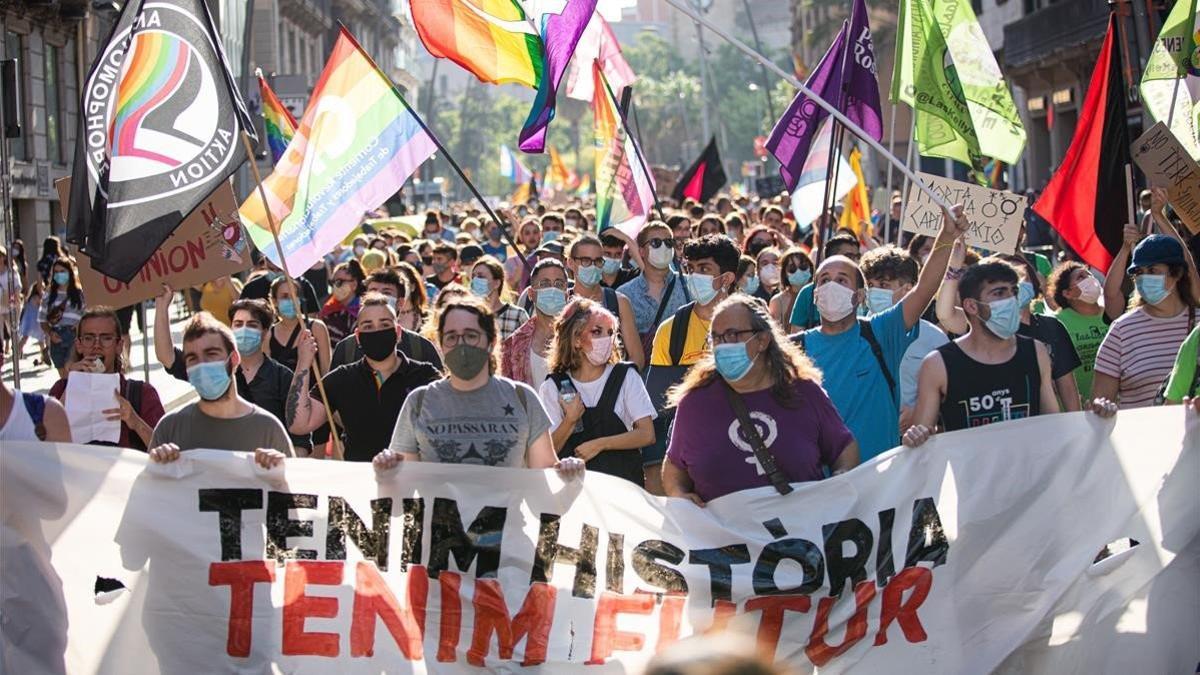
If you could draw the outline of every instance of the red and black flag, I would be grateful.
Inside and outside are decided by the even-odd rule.
[[[700,156],[681,176],[674,189],[673,197],[676,202],[681,204],[685,198],[690,198],[700,203],[706,202],[727,184],[727,178],[722,165],[716,141],[715,135]]]
[[[1034,211],[1051,224],[1085,262],[1100,269],[1106,269],[1122,245],[1123,226],[1128,217],[1128,199],[1124,176],[1125,166],[1131,163],[1130,140],[1126,117],[1125,86],[1123,78],[1113,15],[1091,79],[1073,139],[1061,165],[1034,206]]]
[[[79,118],[68,219],[68,241],[79,246],[96,270],[121,281],[130,281],[160,245],[203,200],[247,160],[240,136],[244,130],[256,139],[254,128],[234,80],[204,0],[129,0],[102,47],[85,81]]]

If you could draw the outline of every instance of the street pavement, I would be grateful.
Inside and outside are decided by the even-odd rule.
[[[157,391],[165,409],[169,411],[190,401],[195,395],[194,389],[186,382],[178,380],[166,373],[155,357],[153,351],[152,330],[154,315],[151,302],[147,302],[147,335],[143,335],[138,329],[136,315],[130,330],[132,342],[130,353],[131,365],[125,373],[135,379],[148,381]],[[23,357],[20,363],[20,381],[17,388],[23,391],[46,393],[58,379],[57,371],[48,363],[40,363],[40,354],[36,343],[31,340],[26,343]],[[170,315],[173,341],[176,345],[180,344],[183,325],[187,317],[182,303],[177,300],[173,305]],[[13,381],[13,370],[11,364],[11,351],[6,349],[4,366],[0,377],[12,387]],[[144,367],[148,356],[149,372],[148,378]],[[144,357],[143,346],[146,350]]]

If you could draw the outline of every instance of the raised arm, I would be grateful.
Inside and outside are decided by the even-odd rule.
[[[326,411],[322,403],[310,395],[310,374],[312,370],[312,365],[317,353],[316,339],[305,329],[297,340],[298,361],[285,406],[286,425],[292,434],[300,435],[309,434],[327,421]]]
[[[962,205],[955,205],[951,211],[944,214],[943,224],[936,238],[930,255],[918,278],[917,284],[902,300],[906,328],[911,329],[915,326],[935,295],[946,271],[954,242],[968,230],[969,224],[962,212]]]
[[[162,284],[162,292],[155,298],[155,312],[153,332],[153,344],[156,358],[163,367],[168,370],[173,367],[175,359],[174,346],[170,330],[169,309],[176,291],[167,284]]]
[[[969,329],[969,323],[965,314],[959,305],[959,297],[958,293],[959,279],[964,271],[966,246],[961,239],[955,241],[948,266],[944,277],[937,295],[936,306],[936,312],[938,320],[943,330],[959,335],[965,335]]]
[[[1122,247],[1114,257],[1107,271],[1104,284],[1105,313],[1110,320],[1115,320],[1123,314],[1126,308],[1127,301],[1122,290],[1122,286],[1126,276],[1126,270],[1132,250],[1140,240],[1143,232],[1135,225],[1127,224],[1123,231],[1123,240]]]

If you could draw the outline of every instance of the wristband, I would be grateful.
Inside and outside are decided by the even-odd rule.
[[[959,281],[965,273],[965,267],[959,268],[951,267],[947,267],[944,278],[947,281]]]

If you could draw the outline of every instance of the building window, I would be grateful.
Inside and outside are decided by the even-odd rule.
[[[60,48],[52,45],[47,45],[45,55],[45,100],[47,127],[47,150],[49,159],[57,164],[65,164],[63,148],[64,135],[63,131],[65,112],[62,107],[64,97],[61,93],[60,68]]]
[[[21,128],[21,135],[10,140],[10,153],[13,158],[25,161],[31,160],[32,144],[26,142],[26,135],[30,134],[32,130],[28,122],[28,107],[26,81],[27,65],[24,56],[24,36],[8,30],[5,35],[5,59],[17,59],[18,67],[17,72],[19,96],[21,104],[17,122]]]

